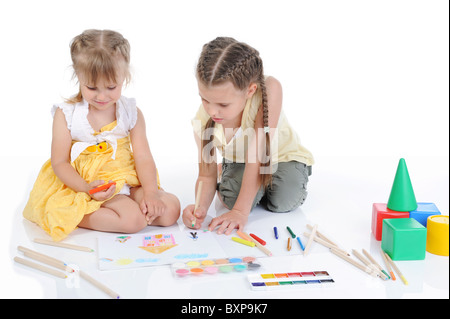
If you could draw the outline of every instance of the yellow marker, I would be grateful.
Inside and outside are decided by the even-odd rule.
[[[239,243],[252,247],[256,246],[255,245],[255,244],[256,243],[252,242],[236,237],[232,237],[232,240]]]

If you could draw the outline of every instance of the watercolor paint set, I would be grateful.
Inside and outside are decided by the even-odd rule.
[[[292,288],[321,287],[327,284],[334,283],[334,281],[327,271],[310,271],[306,272],[298,272],[276,273],[256,274],[248,275],[248,280],[251,286],[252,290],[266,290],[279,289]]]
[[[214,259],[194,260],[183,262],[178,262],[171,265],[172,272],[175,277],[186,277],[204,275],[226,274],[231,273],[239,273],[247,271],[252,271],[261,270],[261,265],[257,261],[255,257],[248,256],[243,258],[239,257]]]

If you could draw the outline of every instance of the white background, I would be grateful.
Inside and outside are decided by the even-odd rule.
[[[156,162],[175,166],[196,162],[196,149],[192,136],[190,122],[200,104],[194,71],[203,44],[219,36],[231,36],[258,49],[263,59],[266,73],[279,79],[284,89],[284,111],[304,144],[314,154],[319,170],[322,160],[335,158],[347,163],[379,158],[382,163],[390,162],[388,176],[393,175],[398,158],[403,157],[411,161],[421,177],[430,172],[438,177],[441,187],[435,190],[443,200],[440,204],[448,215],[449,103],[449,3],[443,0],[413,1],[298,1],[235,0],[101,1],[1,1],[0,6],[0,51],[1,135],[0,162],[3,173],[0,191],[2,210],[0,256],[2,273],[1,282],[16,288],[1,297],[21,296],[23,291],[18,284],[24,278],[15,273],[7,251],[14,228],[40,166],[50,156],[52,104],[77,92],[77,84],[71,78],[69,43],[74,36],[89,28],[112,29],[121,32],[131,43],[132,83],[124,90],[124,95],[136,98],[146,118],[148,138]],[[186,180],[186,191],[190,197],[195,180]],[[31,284],[27,290],[30,296],[41,288]],[[390,178],[386,184],[389,192]]]

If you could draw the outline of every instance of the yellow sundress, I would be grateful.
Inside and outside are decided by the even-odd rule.
[[[41,169],[32,190],[27,204],[23,212],[25,218],[37,224],[50,235],[55,242],[63,239],[76,228],[86,214],[89,214],[99,209],[103,202],[92,199],[86,192],[76,192],[64,184],[55,174],[51,165],[51,160],[47,160]],[[115,157],[113,154],[114,150],[108,142],[102,142],[88,147],[81,152],[71,164],[81,177],[89,183],[95,180],[103,180],[107,182],[111,180],[116,182],[116,191],[114,196],[121,191],[125,184],[132,188],[140,185],[135,168],[134,159],[130,144],[130,139],[129,135],[116,140]],[[92,132],[94,136],[113,130],[117,124],[118,120],[105,126],[98,132]]]

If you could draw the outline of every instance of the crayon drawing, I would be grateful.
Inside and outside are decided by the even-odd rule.
[[[170,264],[184,260],[199,258],[221,258],[226,257],[226,254],[212,232],[197,232],[194,240],[193,236],[187,231],[182,231],[172,228],[163,233],[159,229],[159,232],[133,234],[125,235],[102,235],[98,237],[98,262],[100,270],[110,270],[152,266]]]

